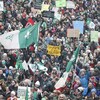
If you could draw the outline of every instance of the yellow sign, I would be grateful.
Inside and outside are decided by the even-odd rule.
[[[49,11],[49,6],[51,5],[46,4],[42,4],[42,8],[41,11]]]
[[[48,53],[47,54],[56,56],[60,56],[61,54],[61,47],[60,46],[56,46],[48,45],[47,47],[47,51]]]

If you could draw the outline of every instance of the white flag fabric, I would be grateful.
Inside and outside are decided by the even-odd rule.
[[[21,30],[17,30],[6,33],[2,35],[0,35],[0,42],[4,47],[6,49],[16,49],[25,48],[32,44],[34,42],[36,45],[38,43],[39,31],[39,29],[40,23],[35,24],[34,26],[30,26],[26,28],[22,28]]]
[[[43,71],[47,71],[48,69],[43,65],[39,63],[37,63],[38,69]]]
[[[55,85],[55,89],[61,90],[60,89],[60,88],[65,87],[66,80],[68,76],[69,73],[68,72],[64,72],[62,77],[59,79]]]
[[[37,66],[34,64],[29,64],[29,67],[32,72],[35,72],[37,70]]]
[[[34,72],[38,69],[39,70],[46,72],[48,69],[43,65],[39,63],[36,63],[32,64],[28,64],[31,71]]]
[[[3,11],[4,9],[4,5],[3,1],[0,1],[0,11]]]
[[[26,70],[28,70],[28,66],[25,60],[24,60],[22,64],[23,68]]]

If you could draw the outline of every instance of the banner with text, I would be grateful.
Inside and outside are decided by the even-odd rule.
[[[27,87],[23,86],[18,86],[17,94],[18,98],[21,98],[21,100],[25,100],[25,96]],[[28,94],[30,98],[30,87],[28,87]]]
[[[59,46],[48,45],[47,48],[47,54],[56,56],[60,56],[61,54],[61,47]]]
[[[79,34],[79,30],[75,29],[67,29],[67,37],[77,37],[78,39],[80,32]]]
[[[52,11],[43,11],[42,13],[42,17],[53,18],[54,18],[54,12]]]

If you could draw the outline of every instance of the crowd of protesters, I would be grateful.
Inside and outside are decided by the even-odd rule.
[[[77,9],[67,9],[66,7],[60,8],[59,7],[59,12],[62,16],[61,15],[61,20],[53,19],[55,18],[50,18],[42,17],[42,15],[37,13],[32,10],[34,7],[34,0],[31,0],[31,4],[30,1],[26,0],[3,0],[4,2],[4,11],[0,13],[0,33],[3,34],[12,31],[27,27],[31,22],[31,26],[38,22],[42,22],[39,31],[39,38],[37,51],[35,48],[34,43],[27,48],[23,49],[15,50],[6,50],[1,44],[0,49],[0,100],[18,100],[17,98],[17,94],[18,86],[27,86],[31,87],[31,97],[30,95],[31,100],[86,100],[99,100],[100,92],[100,42],[98,38],[98,42],[91,41],[90,36],[91,30],[94,30],[100,32],[100,15],[99,17],[100,1],[98,0],[70,0],[75,2],[76,8]],[[66,70],[67,63],[68,63],[71,58],[73,53],[77,47],[79,43],[81,43],[80,48],[78,59],[73,68],[69,74],[67,79],[66,80],[66,86],[64,89],[60,90],[56,90],[54,86]],[[26,71],[24,70],[16,70],[15,66],[18,56],[20,56],[20,60],[28,62],[31,57],[31,59],[30,63],[34,64],[36,62],[41,62],[48,69],[46,73],[45,72],[38,69],[33,73],[30,69]],[[69,28],[73,28],[73,26],[72,22],[74,21],[77,20],[84,21],[84,30],[83,34],[80,34],[80,38],[79,39],[75,38],[68,38],[67,35],[67,29]],[[58,58],[58,56],[52,56],[47,54],[47,49],[46,49],[48,44],[50,44],[56,46],[61,46],[61,54]],[[90,18],[95,25],[94,29],[89,28],[86,22]],[[55,6],[55,0],[45,0],[45,3],[47,3],[51,5],[51,9],[52,11],[52,6]]]

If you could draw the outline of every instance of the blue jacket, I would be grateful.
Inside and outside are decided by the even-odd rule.
[[[80,77],[80,80],[82,87],[87,88],[88,86],[88,80],[86,75],[82,77]]]
[[[97,92],[96,91],[95,87],[94,89],[93,87],[89,92],[88,88],[89,90],[88,86],[87,88],[85,88],[82,94],[84,96],[90,96],[93,91]]]

